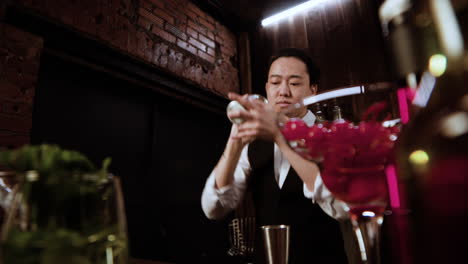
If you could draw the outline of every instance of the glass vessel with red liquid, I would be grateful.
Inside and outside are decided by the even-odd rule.
[[[346,203],[355,234],[358,242],[363,263],[380,263],[379,245],[380,235],[380,228],[383,221],[383,215],[387,202],[387,185],[386,172],[387,166],[393,163],[393,148],[399,131],[398,127],[384,127],[381,122],[372,120],[362,121],[356,125],[348,121],[342,121],[331,123],[317,124],[308,128],[301,119],[290,119],[282,128],[282,133],[295,151],[307,159],[315,161],[322,164],[321,176],[326,187],[339,199]],[[371,113],[376,111],[384,105],[376,104],[367,112]]]

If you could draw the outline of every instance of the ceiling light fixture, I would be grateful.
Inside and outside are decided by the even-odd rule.
[[[262,26],[266,27],[267,26],[280,20],[284,18],[292,16],[300,12],[302,12],[311,8],[328,0],[310,0],[281,12],[267,18],[266,18],[261,21]]]

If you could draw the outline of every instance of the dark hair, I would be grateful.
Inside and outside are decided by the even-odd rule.
[[[320,72],[311,58],[308,53],[304,50],[296,48],[284,48],[273,54],[270,58],[268,69],[269,69],[274,61],[282,57],[293,57],[298,59],[302,61],[306,65],[308,72],[310,80],[310,85],[314,84],[318,85],[319,84]]]

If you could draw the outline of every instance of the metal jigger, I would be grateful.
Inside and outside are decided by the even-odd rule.
[[[290,227],[287,225],[270,225],[261,227],[264,241],[267,264],[288,264],[289,253],[290,231]]]

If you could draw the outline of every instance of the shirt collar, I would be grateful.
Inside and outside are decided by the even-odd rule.
[[[313,111],[307,110],[307,112],[305,116],[301,119],[309,126],[310,126],[314,125],[316,118],[314,114],[311,112]]]

